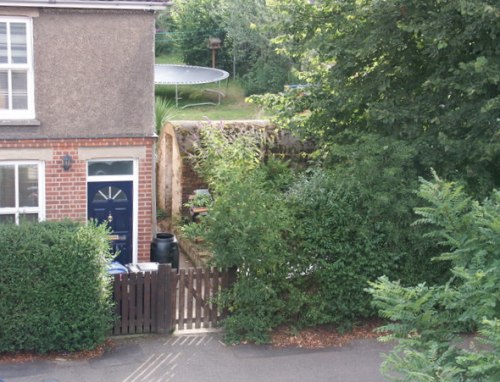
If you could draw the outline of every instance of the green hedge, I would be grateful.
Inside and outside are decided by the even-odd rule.
[[[0,352],[31,351],[41,353],[56,351],[75,351],[91,349],[104,341],[112,323],[110,289],[110,279],[106,272],[106,264],[109,259],[109,243],[107,239],[108,234],[104,226],[98,227],[92,224],[82,225],[70,222],[45,222],[40,224],[0,225],[0,294],[1,298],[0,313]]]

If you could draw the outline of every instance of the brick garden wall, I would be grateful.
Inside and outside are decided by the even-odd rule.
[[[152,183],[153,177],[152,152],[155,138],[96,138],[94,139],[68,139],[0,140],[0,149],[52,149],[52,160],[45,160],[45,177],[46,207],[45,211],[47,220],[59,221],[67,218],[82,222],[86,220],[87,208],[86,160],[79,159],[79,148],[87,147],[102,148],[104,154],[109,147],[145,147],[145,157],[139,160],[138,206],[134,206],[138,212],[138,261],[149,261],[150,242],[153,235],[153,226],[154,222],[152,214],[153,204],[152,205],[153,191]],[[64,171],[62,167],[62,159],[67,154],[71,155],[73,162],[70,171]],[[30,158],[16,157],[16,151],[12,150],[12,160],[21,160]]]

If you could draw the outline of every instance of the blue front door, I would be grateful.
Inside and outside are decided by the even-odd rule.
[[[100,223],[107,222],[112,231],[111,238],[114,251],[119,252],[115,260],[123,264],[127,264],[132,262],[132,239],[133,217],[133,192],[132,181],[112,181],[108,182],[88,182],[88,218],[96,220]]]

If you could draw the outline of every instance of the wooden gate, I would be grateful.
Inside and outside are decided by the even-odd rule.
[[[157,271],[152,271],[115,275],[114,279],[113,294],[117,318],[113,330],[113,335],[119,335],[149,333],[168,333],[174,330],[178,330],[198,328],[215,328],[226,313],[217,304],[217,296],[224,289],[228,287],[234,278],[234,272],[222,271],[212,268],[196,268],[173,270],[170,264],[160,264]]]

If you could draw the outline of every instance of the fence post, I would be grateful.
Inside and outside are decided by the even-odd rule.
[[[158,284],[156,293],[157,315],[157,332],[160,334],[164,334],[169,333],[172,327],[172,321],[170,312],[171,306],[171,299],[169,291],[171,283],[171,273],[172,269],[170,264],[159,264],[158,271]]]
[[[170,333],[174,328],[172,317],[172,311],[174,308],[172,298],[172,288],[174,273],[173,269],[171,264],[166,264],[165,281],[165,287],[164,291],[165,299],[165,317],[164,315],[166,333]]]

